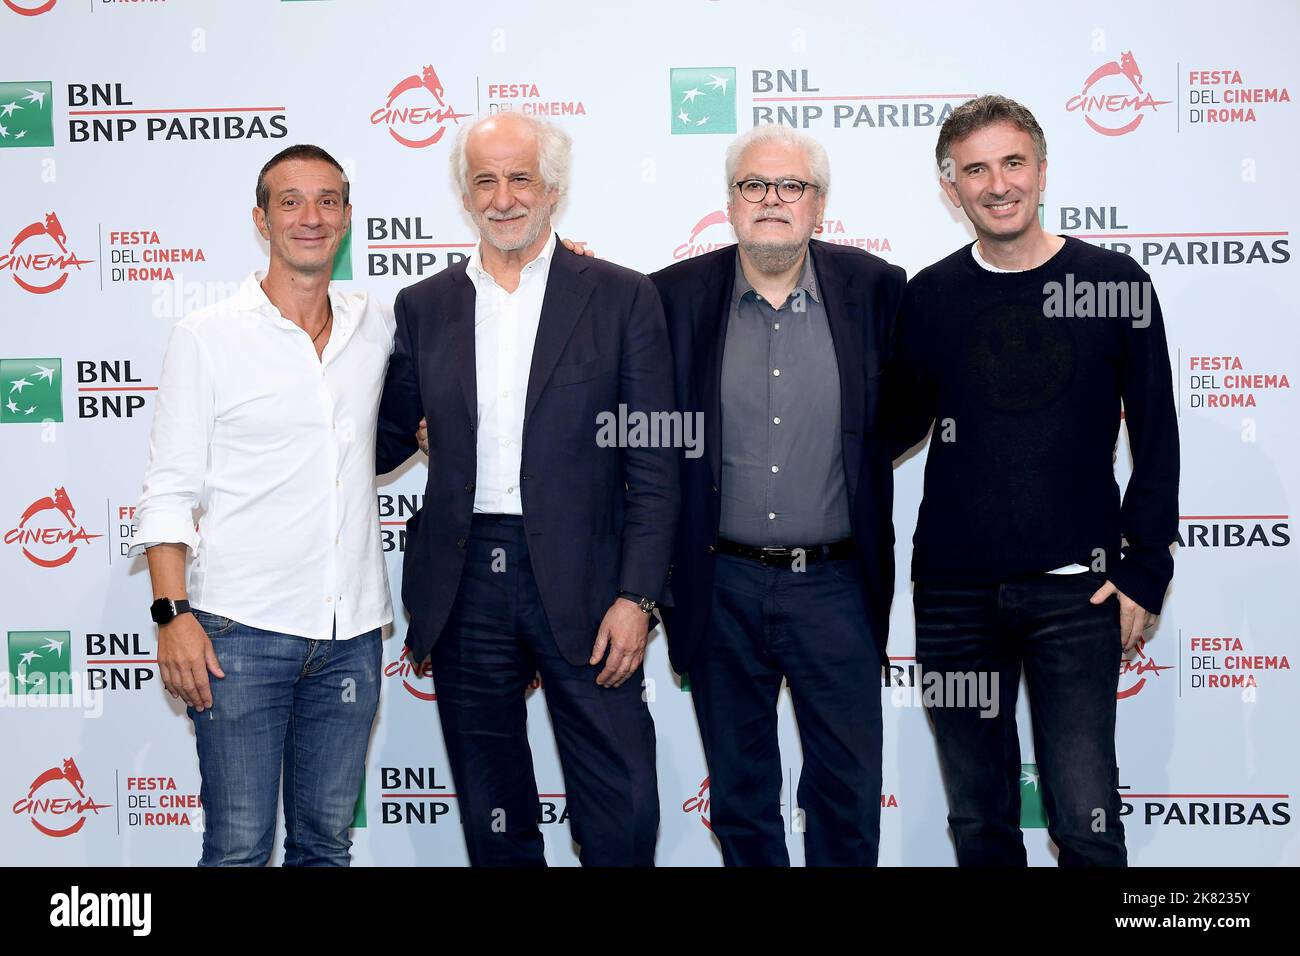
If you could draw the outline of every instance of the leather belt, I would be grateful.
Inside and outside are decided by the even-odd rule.
[[[852,539],[844,539],[835,543],[798,547],[762,548],[746,545],[723,538],[719,538],[715,552],[755,561],[766,567],[789,567],[802,555],[804,563],[813,563],[824,560],[834,560],[850,558],[855,555],[856,550]]]

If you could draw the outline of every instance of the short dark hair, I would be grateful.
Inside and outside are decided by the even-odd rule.
[[[1046,140],[1042,128],[1029,109],[1015,101],[997,94],[989,94],[965,102],[952,111],[941,127],[935,153],[937,165],[942,169],[949,158],[952,143],[978,130],[998,123],[1007,122],[1028,133],[1034,145],[1037,160],[1041,162],[1047,158]]]
[[[322,148],[309,144],[297,144],[288,147],[275,155],[264,165],[258,175],[255,192],[257,206],[267,212],[270,198],[266,180],[267,174],[276,166],[284,162],[294,160],[312,160],[324,162],[336,168],[341,174],[343,181],[342,201],[345,206],[350,202],[350,185],[341,164]]]

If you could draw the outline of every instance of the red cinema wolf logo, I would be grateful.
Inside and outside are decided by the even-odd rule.
[[[24,511],[17,526],[4,534],[4,544],[19,544],[25,557],[40,567],[53,568],[69,563],[76,554],[79,544],[102,536],[102,534],[90,534],[75,521],[75,509],[65,489],[61,487],[55,489],[54,494],[35,501]],[[54,512],[61,517],[44,523],[34,519],[47,512]]]
[[[407,76],[392,88],[383,107],[374,111],[369,118],[372,125],[386,125],[391,136],[398,142],[410,148],[423,148],[437,143],[445,135],[447,121],[457,122],[470,114],[457,112],[446,102],[444,88],[432,65],[426,65],[420,75]],[[436,109],[425,105],[409,105],[414,102],[427,101],[430,96],[436,104]],[[429,124],[433,124],[434,130],[425,136]],[[400,98],[405,105],[396,105]]]
[[[41,221],[31,223],[20,230],[12,241],[7,254],[0,255],[0,271],[9,270],[15,282],[26,291],[36,294],[47,294],[58,290],[66,283],[71,267],[78,269],[94,260],[81,260],[68,247],[66,233],[55,213],[50,211]],[[51,272],[57,272],[57,278],[47,281]],[[19,248],[30,243],[27,251],[19,253]]]
[[[1123,52],[1118,61],[1111,61],[1100,66],[1091,73],[1083,85],[1081,92],[1071,97],[1066,104],[1067,111],[1081,113],[1086,123],[1097,132],[1109,136],[1124,135],[1137,129],[1146,115],[1145,110],[1157,111],[1158,107],[1171,101],[1158,101],[1142,87],[1143,77],[1140,67],[1131,52]]]
[[[51,837],[66,837],[76,833],[82,829],[89,813],[96,813],[111,806],[99,804],[87,794],[84,780],[73,758],[65,758],[60,767],[52,767],[35,777],[25,797],[14,802],[12,809],[15,814],[26,815],[39,831]],[[75,822],[66,822],[74,818]],[[39,791],[45,792],[38,796]]]

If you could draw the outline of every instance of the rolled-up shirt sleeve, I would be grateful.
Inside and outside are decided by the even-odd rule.
[[[156,400],[141,498],[136,509],[134,541],[127,554],[134,556],[159,543],[182,543],[195,552],[201,539],[193,517],[203,495],[214,417],[215,401],[211,362],[196,331],[183,323],[174,327],[164,359]]]

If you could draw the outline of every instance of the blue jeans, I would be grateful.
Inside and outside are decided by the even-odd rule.
[[[1015,710],[1022,665],[1028,690],[1036,762],[1049,833],[1058,849],[1061,866],[1126,866],[1115,748],[1116,698],[1122,649],[1117,598],[1093,606],[1088,599],[1104,582],[1104,576],[1090,572],[1070,575],[1042,575],[1020,582],[983,586],[915,585],[916,655],[925,681],[938,674],[975,673],[998,675],[997,717],[983,717],[977,707],[926,706],[936,735],[949,806],[949,820],[960,866],[1025,866],[1027,861],[1020,824],[1021,755]]]
[[[213,706],[199,713],[187,708],[196,730],[205,826],[200,866],[264,866],[272,853],[282,770],[286,829],[284,866],[349,866],[349,831],[363,780],[366,750],[380,692],[382,648],[379,628],[348,640],[311,640],[248,626],[223,617],[196,610],[196,617],[209,636],[226,677],[210,677]]]
[[[803,571],[765,566],[742,557],[720,556],[716,559],[713,598],[708,635],[689,665],[689,683],[710,774],[710,819],[727,866],[789,866],[781,799],[783,770],[778,742],[777,705],[783,678],[788,680],[804,757],[796,802],[803,815],[805,859],[808,866],[876,866],[878,856],[882,770],[882,726],[879,655],[874,644],[862,585],[855,560],[810,562]]]

